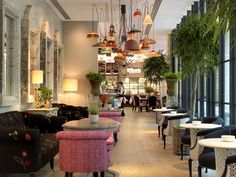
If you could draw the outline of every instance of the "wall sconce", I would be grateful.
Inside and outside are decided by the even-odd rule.
[[[34,104],[35,104],[34,107],[36,108],[40,108],[41,106],[41,94],[38,88],[38,83],[39,85],[43,83],[43,70],[32,70],[32,84],[33,84],[37,85],[35,87]]]
[[[64,79],[63,84],[63,91],[74,92],[78,91],[78,80],[76,79]]]

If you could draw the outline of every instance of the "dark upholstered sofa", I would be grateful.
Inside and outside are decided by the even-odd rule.
[[[53,103],[53,107],[57,107],[59,108],[58,113],[59,116],[64,116],[66,117],[68,121],[74,120],[78,120],[84,118],[88,118],[88,107],[84,107],[78,106],[68,105],[60,103]]]
[[[11,173],[28,173],[31,177],[35,176],[35,172],[39,170],[49,162],[52,170],[53,168],[53,163],[54,157],[58,152],[58,142],[54,134],[57,130],[58,131],[62,130],[62,124],[66,122],[66,117],[47,117],[43,115],[35,114],[24,112],[13,111],[11,112],[1,113],[0,116],[0,174]]]

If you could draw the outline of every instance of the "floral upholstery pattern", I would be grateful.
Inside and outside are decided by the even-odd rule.
[[[65,118],[61,117],[59,121],[56,121],[57,117],[49,118],[43,115],[35,114],[29,114],[25,112],[11,111],[13,112],[9,112],[0,114],[0,164],[0,173],[32,173],[36,172],[49,162],[50,162],[51,168],[53,168],[53,160],[54,156],[58,153],[59,147],[58,141],[53,133],[47,133],[53,131],[52,127],[56,130],[62,129],[61,126],[66,120]],[[54,123],[58,123],[53,126],[51,125]]]
[[[102,131],[61,131],[56,134],[56,136],[59,140],[59,166],[61,170],[68,172],[82,172],[86,173],[91,172],[99,172],[107,170],[109,159],[108,161],[107,139],[112,135],[108,132]]]

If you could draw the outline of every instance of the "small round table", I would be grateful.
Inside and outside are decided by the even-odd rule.
[[[99,118],[99,119],[98,123],[92,123],[91,124],[90,119],[86,118],[78,120],[70,121],[62,125],[63,129],[66,130],[100,130],[111,131],[116,132],[119,127],[120,123],[117,121],[105,118]]]
[[[191,129],[190,130],[191,147],[190,150],[190,156],[188,160],[189,165],[189,169],[190,177],[192,176],[192,161],[196,162],[197,159],[198,161],[198,157],[202,150],[199,145],[198,143],[198,139],[200,139],[203,137],[197,137],[197,133],[202,130],[215,128],[220,127],[221,127],[221,125],[206,123],[202,123],[198,125],[195,125],[191,123],[186,123],[188,124],[180,124],[180,127],[185,128]]]
[[[172,111],[173,109],[162,108],[160,109],[153,109],[154,112],[156,112],[156,123],[158,126],[158,135],[160,138],[160,130],[162,118],[162,114],[161,116],[162,113]]]
[[[231,142],[226,142],[221,140],[223,139],[219,138],[209,138],[205,139],[199,140],[199,145],[209,147],[214,148],[215,153],[216,167],[216,175],[217,177],[221,177],[224,171],[225,165],[225,161],[227,157],[232,155],[236,155],[236,140],[235,140]]]

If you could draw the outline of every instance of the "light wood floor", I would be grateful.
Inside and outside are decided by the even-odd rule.
[[[121,129],[118,142],[110,154],[110,158],[114,165],[110,168],[119,172],[120,177],[189,177],[188,173],[187,156],[184,161],[179,160],[179,156],[173,154],[171,138],[167,138],[167,147],[164,151],[162,139],[158,138],[157,131],[157,127],[155,123],[155,113],[151,112],[131,112],[131,109],[127,108],[125,109],[126,115],[123,119],[121,123]],[[58,155],[55,160],[55,170],[53,171],[50,170],[49,165],[46,166],[37,173],[37,177],[63,177],[64,173],[59,170],[58,163]],[[0,174],[0,177],[25,177],[29,175],[21,175],[17,174],[11,175]],[[203,177],[215,177],[215,172],[210,170],[207,174],[203,173]],[[77,173],[73,175],[76,177],[85,177],[85,174],[79,174]],[[197,177],[197,173],[195,170],[193,173],[193,177]],[[106,174],[106,177],[110,177],[110,175]]]

